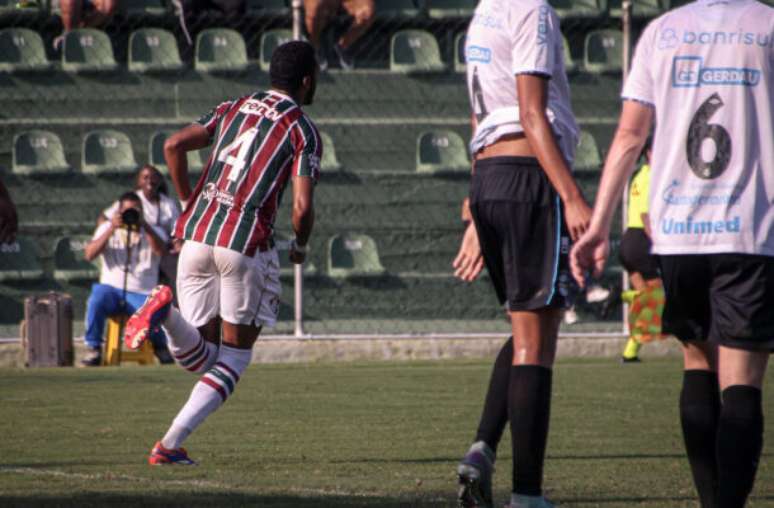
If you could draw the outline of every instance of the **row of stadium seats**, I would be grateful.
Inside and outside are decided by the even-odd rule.
[[[376,17],[393,18],[397,17],[424,18],[443,20],[450,18],[466,18],[471,16],[478,0],[375,0]],[[562,18],[598,18],[606,15],[616,18],[622,17],[621,0],[548,0]],[[119,10],[124,16],[155,17],[173,16],[172,3],[163,0],[126,0],[119,3]],[[17,15],[38,16],[59,13],[59,0],[51,0],[38,4],[32,1],[0,0],[0,16],[4,13],[13,13]],[[290,0],[246,0],[244,7],[246,16],[257,17],[290,17]],[[632,13],[636,17],[655,17],[669,9],[685,4],[690,0],[634,0]]]
[[[224,28],[212,28],[201,31],[196,38],[194,68],[200,72],[242,72],[250,66],[245,41],[238,31]],[[170,31],[157,28],[144,28],[131,32],[127,60],[130,72],[149,73],[180,71],[184,67],[175,37]],[[389,70],[400,73],[426,73],[446,71],[449,67],[443,60],[438,42],[431,32],[411,29],[398,31],[391,36]],[[61,68],[67,72],[109,72],[116,69],[117,65],[110,39],[105,32],[94,29],[79,29],[68,32],[64,38],[61,56]],[[32,72],[49,70],[53,64],[47,58],[42,39],[37,32],[24,28],[0,29],[0,72]],[[622,33],[617,30],[595,30],[587,34],[585,39],[583,69],[591,73],[621,72]],[[268,71],[271,55],[277,46],[292,39],[292,31],[283,29],[267,30],[261,35],[258,65],[261,70]],[[464,32],[455,37],[454,71],[461,72],[465,71]],[[565,40],[565,63],[569,72],[580,67],[572,60],[567,42]]]
[[[375,241],[369,235],[348,233],[335,235],[328,240],[326,256],[326,275],[335,278],[374,276],[383,275],[386,271],[381,262]],[[53,276],[56,281],[69,283],[79,281],[96,280],[99,276],[99,265],[97,261],[91,262],[84,259],[84,249],[92,237],[86,235],[76,235],[58,238],[54,243],[53,262]],[[18,237],[15,243],[0,245],[0,283],[38,280],[45,277],[45,272],[40,262],[38,250],[35,244],[30,238]],[[293,275],[293,266],[289,263],[287,253],[291,241],[282,237],[277,239],[277,248],[280,254],[281,274],[288,276]],[[313,263],[305,263],[304,273],[309,276],[322,275]]]
[[[74,170],[68,165],[60,137],[53,132],[42,130],[32,130],[19,133],[14,137],[12,151],[12,172],[18,175],[40,177],[67,174]],[[98,175],[132,174],[138,167],[130,138],[123,132],[110,129],[89,131],[83,138],[81,156],[81,173]],[[468,171],[470,167],[466,144],[457,132],[443,129],[422,132],[416,142],[416,171],[420,173],[431,173]],[[598,146],[590,132],[582,131],[576,167],[583,170],[597,170],[601,164]],[[157,167],[164,173],[168,172],[163,153],[164,142],[171,132],[167,130],[159,130],[150,135],[148,147],[149,163]],[[324,150],[324,155],[321,165],[323,171],[336,171],[343,168],[338,159],[332,138],[325,132],[321,132]],[[188,167],[193,172],[201,171],[204,165],[204,157],[201,151],[189,152]]]

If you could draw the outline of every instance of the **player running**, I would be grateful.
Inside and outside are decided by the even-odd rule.
[[[466,40],[467,81],[473,113],[473,138],[469,146],[474,159],[469,205],[473,223],[467,227],[455,266],[457,277],[472,281],[486,264],[500,302],[508,305],[513,335],[497,356],[476,439],[458,467],[460,506],[493,506],[491,485],[496,449],[506,423],[510,419],[514,463],[511,508],[552,506],[542,495],[543,465],[547,440],[552,388],[552,370],[561,315],[571,301],[574,287],[567,262],[570,242],[586,229],[591,211],[570,171],[579,134],[570,104],[569,88],[563,62],[563,45],[557,14],[544,0],[482,0],[476,9]]]
[[[698,0],[655,19],[642,34],[622,96],[624,100],[619,125],[606,162],[590,228],[572,251],[573,274],[580,283],[587,269],[599,276],[608,255],[610,226],[616,205],[650,128],[655,123],[650,200],[653,252],[659,255],[666,296],[662,329],[682,340],[685,367],[680,403],[683,438],[702,507],[741,508],[752,489],[763,442],[762,385],[770,353],[774,348],[774,67],[774,9],[754,0]]]
[[[210,113],[171,136],[165,144],[165,155],[177,193],[187,205],[176,225],[175,236],[186,240],[179,257],[177,288],[180,310],[171,306],[172,290],[159,285],[127,323],[124,341],[131,350],[139,347],[153,328],[162,325],[169,338],[170,351],[179,364],[189,371],[203,374],[164,437],[152,448],[149,464],[194,464],[181,445],[191,432],[228,399],[251,359],[253,346],[263,326],[273,326],[278,316],[280,289],[278,256],[273,243],[273,225],[281,197],[290,178],[293,184],[292,226],[296,235],[290,250],[290,261],[303,264],[314,220],[313,189],[319,173],[322,144],[316,127],[299,106],[313,103],[318,70],[314,48],[306,42],[293,41],[276,48],[270,64],[271,89],[222,103]],[[192,193],[188,181],[186,152],[202,148],[215,141],[206,169]]]

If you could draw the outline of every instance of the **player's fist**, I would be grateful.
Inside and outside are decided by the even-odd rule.
[[[575,244],[571,250],[570,255],[570,264],[572,274],[576,281],[581,287],[585,287],[585,280],[586,274],[590,272],[596,278],[600,277],[604,268],[605,263],[609,254],[609,242],[607,233],[597,232],[590,229],[585,232]]]
[[[462,280],[468,282],[474,281],[482,271],[484,266],[484,262],[475,225],[471,222],[466,229],[457,257],[453,261],[452,265],[455,270],[453,275]]]
[[[299,245],[295,239],[291,241],[289,253],[289,258],[292,263],[297,264],[301,264],[305,261],[306,255],[308,251],[308,246],[304,245],[304,246]]]

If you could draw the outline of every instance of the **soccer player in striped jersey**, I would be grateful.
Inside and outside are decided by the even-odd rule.
[[[273,241],[273,225],[285,186],[292,179],[293,197],[292,223],[295,235],[289,254],[292,263],[303,263],[314,221],[313,188],[319,174],[322,144],[317,128],[299,106],[313,102],[318,71],[314,48],[307,42],[293,41],[276,48],[270,66],[271,89],[220,104],[210,113],[171,136],[165,144],[165,155],[177,193],[186,205],[176,225],[175,236],[186,240],[180,254],[177,284],[179,310],[171,307],[172,291],[168,286],[158,286],[126,325],[125,340],[128,347],[136,350],[154,328],[162,325],[169,338],[170,352],[182,367],[202,376],[164,437],[152,448],[149,464],[194,464],[180,445],[198,425],[228,399],[251,359],[253,346],[263,326],[274,326],[278,315],[280,290],[278,257]],[[193,192],[189,187],[186,154],[214,143],[205,171]]]
[[[650,23],[638,42],[630,74],[623,89],[623,109],[603,173],[590,226],[571,252],[573,274],[580,283],[587,269],[599,276],[609,252],[609,232],[617,203],[651,127],[655,123],[649,204],[653,252],[658,254],[666,299],[662,321],[663,332],[672,334],[682,341],[684,361],[680,414],[685,446],[702,507],[743,508],[753,486],[763,440],[762,386],[769,358],[774,348],[774,76],[774,9],[755,0],[697,0],[667,13]]]

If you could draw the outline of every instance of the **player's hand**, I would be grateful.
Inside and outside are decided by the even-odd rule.
[[[15,205],[9,200],[2,199],[4,200],[0,200],[0,243],[12,243],[15,241],[18,229],[18,218]]]
[[[484,263],[477,232],[474,223],[470,222],[464,234],[458,254],[452,263],[455,270],[454,275],[460,279],[467,282],[471,282],[476,279],[483,269]]]
[[[570,253],[570,265],[573,277],[581,287],[585,287],[585,276],[590,270],[593,277],[597,278],[601,276],[606,261],[609,254],[609,241],[607,232],[597,232],[593,230],[587,230],[573,246]]]
[[[177,238],[173,238],[169,245],[169,254],[174,255],[174,254],[178,254],[181,252],[184,241],[181,239]]]
[[[289,255],[289,259],[292,263],[297,264],[302,264],[305,260],[308,247],[304,246],[299,246],[294,239],[290,244]]]
[[[124,223],[121,214],[121,213],[116,212],[118,213],[114,213],[110,221],[111,225],[111,226],[114,230],[123,227]]]
[[[586,202],[582,194],[578,196],[564,201],[564,205],[565,219],[569,233],[573,242],[577,241],[588,228],[592,214],[592,210]]]

